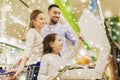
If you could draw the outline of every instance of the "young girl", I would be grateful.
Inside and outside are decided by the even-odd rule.
[[[67,65],[67,64],[69,61],[70,60],[75,56],[76,56],[79,50],[80,44],[81,43],[76,43],[79,44],[75,46],[74,52],[61,56],[60,50],[62,50],[63,44],[62,40],[61,40],[60,36],[56,35],[58,34],[52,33],[54,34],[49,34],[44,38],[43,43],[43,54],[44,56],[42,57],[40,69],[37,80],[52,80],[53,77],[57,74],[60,67],[60,66],[64,66]]]
[[[41,35],[41,28],[44,27],[45,23],[45,17],[42,11],[38,10],[35,10],[31,13],[30,18],[30,22],[29,29],[26,36],[26,47],[25,52],[23,58],[18,61],[19,67],[16,69],[10,71],[15,72],[17,73],[15,73],[13,78],[17,76],[18,76],[18,74],[22,72],[26,64],[27,65],[33,65],[40,61],[41,56],[43,52],[42,53],[43,48],[42,43],[43,39]],[[31,77],[33,78],[29,80],[36,80],[37,80],[37,76],[39,69],[39,67],[35,67],[34,74],[35,75]],[[30,79],[26,79],[28,80]]]

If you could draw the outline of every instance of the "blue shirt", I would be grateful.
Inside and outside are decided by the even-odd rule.
[[[58,24],[52,25],[47,24],[44,28],[42,28],[41,32],[43,37],[44,37],[49,34],[54,33],[58,34],[61,38],[63,42],[64,46],[63,47],[63,51],[62,49],[61,53],[68,53],[68,46],[67,41],[69,41],[74,47],[75,43],[75,39],[76,40],[74,36],[71,32],[69,28],[69,26],[65,26],[61,24],[57,23]]]

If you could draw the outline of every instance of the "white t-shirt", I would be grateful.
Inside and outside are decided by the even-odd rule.
[[[59,69],[61,66],[65,66],[66,65],[68,61],[67,56],[60,56],[56,54],[50,53],[48,54],[47,54],[42,57],[41,64],[38,76],[38,80],[48,80],[48,77],[51,76],[51,77],[56,75],[57,74]]]
[[[62,67],[63,67],[68,64],[71,60],[71,59],[77,55],[77,51],[76,53],[77,50],[73,51],[75,52],[72,51],[71,53],[67,54],[65,54],[61,56],[57,54],[49,53],[43,56],[41,62],[40,68],[37,80],[48,80],[49,77],[55,77],[55,74],[56,76],[59,70],[61,66]]]
[[[34,64],[39,61],[40,61],[40,59],[42,55],[43,47],[42,43],[43,39],[39,32],[38,32],[33,28],[32,28],[28,30],[26,37],[26,47],[25,51],[24,56],[28,57],[29,59],[27,63],[27,65]]]

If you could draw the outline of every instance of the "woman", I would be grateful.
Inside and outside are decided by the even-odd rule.
[[[30,18],[30,22],[29,29],[26,36],[26,47],[25,52],[23,58],[19,60],[19,64],[20,64],[18,69],[11,70],[12,72],[16,72],[14,75],[14,77],[18,76],[18,74],[22,72],[26,64],[27,65],[33,65],[39,62],[42,55],[42,50],[43,48],[42,43],[43,39],[41,35],[41,28],[44,27],[45,23],[45,17],[42,11],[38,10],[35,10],[31,13]],[[39,67],[35,67],[34,76],[31,77],[33,78],[29,80],[37,80],[37,76],[39,69]]]
[[[38,76],[38,79],[36,80],[52,80],[55,75],[57,74],[60,67],[60,66],[64,66],[67,65],[68,62],[75,56],[76,56],[79,50],[80,44],[79,39],[77,43],[78,45],[75,46],[75,49],[72,50],[75,50],[71,53],[67,54],[63,56],[61,56],[60,50],[62,50],[63,44],[62,40],[61,39],[57,34],[53,33],[54,34],[49,34],[44,38],[43,43],[43,54],[44,56],[42,57],[40,69]]]

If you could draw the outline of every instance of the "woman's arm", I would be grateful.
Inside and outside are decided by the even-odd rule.
[[[18,69],[14,75],[14,76],[18,76],[18,74],[19,74],[23,71],[24,67],[25,66],[27,61],[28,61],[28,58],[26,57],[25,56],[22,60],[20,65]]]
[[[29,29],[26,36],[26,47],[25,52],[22,59],[19,60],[21,60],[20,63],[20,64],[17,70],[15,75],[13,76],[16,76],[23,71],[24,67],[26,64],[32,53],[32,48],[34,44],[35,34],[34,35],[34,30],[33,29]]]
[[[24,67],[25,66],[28,59],[29,58],[25,57],[21,60],[21,62],[18,68],[12,69],[13,70],[9,70],[5,73],[11,72],[15,72],[15,74],[10,78],[15,79],[17,78],[15,77],[19,75],[17,74],[19,74],[23,71]]]
[[[19,58],[15,64],[14,66],[16,67],[19,66],[22,60],[22,58]]]
[[[34,43],[36,36],[34,30],[35,29],[29,29],[26,36],[26,47],[25,52],[23,56],[28,57],[30,57],[32,53],[32,48],[34,47]]]

